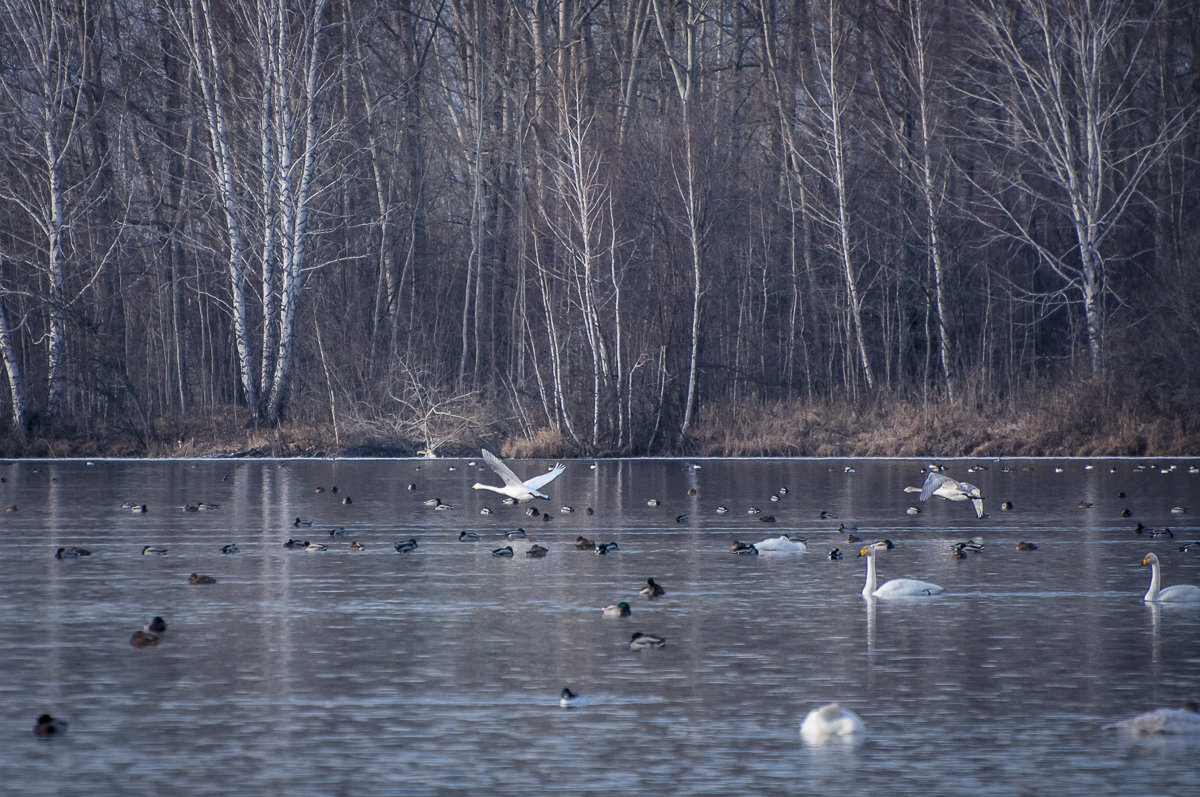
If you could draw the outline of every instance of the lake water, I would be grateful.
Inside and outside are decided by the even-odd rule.
[[[931,500],[910,516],[923,460],[568,460],[566,473],[548,486],[547,523],[470,484],[500,480],[467,460],[130,461],[0,462],[0,504],[18,508],[0,515],[0,660],[0,790],[7,794],[561,794],[655,792],[665,794],[1196,794],[1198,737],[1140,738],[1103,726],[1154,708],[1200,699],[1200,609],[1147,606],[1144,554],[1154,550],[1164,562],[1164,584],[1200,583],[1200,548],[1178,550],[1200,536],[1200,477],[1192,460],[947,460],[950,474],[981,486],[990,516],[977,520],[969,504]],[[879,555],[880,579],[908,576],[942,584],[946,595],[906,602],[863,599],[864,560],[839,523],[867,541],[889,537],[897,547]],[[806,745],[797,731],[808,710],[836,700],[862,717],[868,733],[855,744]],[[756,541],[786,532],[808,538],[807,554],[740,556],[729,553],[731,540]],[[156,647],[133,648],[129,636],[155,614],[170,624]],[[70,721],[67,735],[46,741],[29,732],[42,711]],[[634,630],[665,636],[665,648],[634,653],[628,643]],[[573,549],[577,534],[620,546],[605,557]],[[511,560],[490,554],[518,526],[528,531]],[[983,552],[954,560],[949,545],[969,538],[984,541]],[[557,700],[564,685],[587,697],[586,706],[563,710]],[[282,543],[293,537],[326,543],[326,552],[289,551]],[[606,620],[601,607],[626,600],[633,616]],[[511,464],[526,479],[553,463],[531,460]],[[637,594],[649,576],[667,591],[653,602]],[[89,548],[89,558],[54,559],[64,545]],[[1172,538],[1134,534],[1138,522],[1175,532]],[[541,560],[520,555],[534,541],[550,549]],[[399,555],[392,544],[412,537],[418,550]],[[213,585],[188,584],[192,572],[215,576]],[[141,556],[145,544],[167,547],[166,556]],[[199,500],[220,506],[207,511],[182,511]],[[126,500],[149,507],[143,515],[120,507]],[[1017,540],[1036,542],[1037,551],[1016,552]],[[432,497],[452,506],[440,512],[423,504]],[[481,534],[479,542],[459,542],[463,530]]]

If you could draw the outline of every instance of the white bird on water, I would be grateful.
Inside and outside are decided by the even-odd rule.
[[[1195,702],[1187,702],[1179,709],[1161,708],[1115,723],[1115,727],[1125,729],[1137,736],[1149,735],[1200,734],[1200,716]]]
[[[919,500],[923,502],[932,496],[936,496],[951,501],[971,501],[978,519],[984,517],[983,499],[977,486],[966,482],[961,482],[939,472],[930,472],[921,488],[906,487],[905,492],[920,492]]]
[[[837,703],[832,703],[810,711],[802,723],[800,731],[804,740],[810,744],[821,744],[833,737],[849,740],[865,732],[865,728],[860,718],[853,712],[842,707]]]
[[[1147,553],[1142,562],[1143,567],[1148,564],[1152,566],[1152,571],[1150,587],[1144,597],[1144,601],[1153,602],[1200,604],[1200,587],[1187,584],[1181,584],[1160,588],[1161,580],[1161,567],[1157,555],[1153,553]]]
[[[483,459],[504,482],[504,486],[499,487],[477,483],[472,488],[490,490],[512,498],[518,501],[529,501],[538,498],[549,500],[549,496],[539,492],[539,488],[554,480],[566,469],[560,462],[549,471],[522,482],[503,462],[485,448],[482,452]]]
[[[945,591],[943,587],[929,582],[906,578],[892,579],[877,587],[877,578],[875,558],[878,549],[884,549],[884,543],[874,543],[861,549],[859,556],[867,556],[867,571],[865,584],[862,593],[864,597],[891,598],[920,597],[940,594]]]

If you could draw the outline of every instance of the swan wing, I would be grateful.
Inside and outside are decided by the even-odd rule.
[[[1158,594],[1156,600],[1158,602],[1185,603],[1200,603],[1200,588],[1194,585],[1182,584],[1165,587],[1161,589]]]
[[[954,479],[939,473],[931,472],[928,475],[922,487],[919,498],[921,502],[936,494],[941,495],[948,485],[952,485],[956,489],[958,484]]]
[[[1161,708],[1115,724],[1137,735],[1178,734],[1200,734],[1200,713],[1176,709]]]
[[[527,480],[522,484],[531,491],[535,491],[552,481],[564,472],[565,466],[561,463],[557,463],[552,469],[547,472],[531,478]]]
[[[488,465],[502,480],[507,486],[520,488],[526,486],[516,475],[513,471],[498,458],[488,450],[482,449],[482,455],[484,460]]]

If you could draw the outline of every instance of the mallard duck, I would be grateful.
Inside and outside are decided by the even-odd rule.
[[[326,551],[328,547],[324,544],[318,543],[310,543],[305,546],[304,550],[310,552],[319,552]]]
[[[461,541],[472,542],[481,540],[481,536],[477,533],[464,530],[459,533],[458,540]]]
[[[92,555],[90,550],[75,546],[59,547],[54,555],[56,559],[78,558]]]
[[[42,714],[37,718],[36,723],[33,729],[33,733],[38,736],[59,736],[65,734],[69,724],[64,720],[58,719],[53,717],[49,714]]]
[[[548,552],[547,548],[539,544],[535,543],[528,548],[525,553],[527,558],[544,558]]]
[[[295,527],[306,527],[314,525],[311,520],[305,520],[299,517],[296,517],[292,524]]]
[[[605,607],[602,611],[603,616],[607,618],[614,618],[629,617],[631,614],[631,606],[626,602],[623,601],[616,604]]]
[[[329,530],[328,534],[332,537],[342,537],[347,535],[347,530],[343,527],[336,527]]]
[[[240,550],[236,544],[233,543],[225,545],[221,549],[221,554],[236,554],[240,552]]]
[[[167,630],[167,625],[164,619],[160,616],[154,616],[144,627],[145,631],[155,634],[161,634]]]
[[[618,543],[614,542],[609,542],[607,543],[597,543],[594,550],[597,555],[606,555],[611,552],[619,551]]]
[[[655,598],[665,595],[665,591],[663,587],[657,583],[653,578],[648,578],[645,585],[640,589],[639,594],[647,598]]]
[[[665,646],[666,642],[665,638],[656,635],[639,632],[633,632],[629,646],[631,650],[637,651],[654,648],[661,648]]]
[[[406,541],[394,543],[394,548],[397,553],[406,553],[414,551],[418,546],[417,542],[415,538],[411,538]]]
[[[1019,541],[1014,548],[1018,551],[1031,551],[1038,550],[1038,546],[1031,542],[1023,541]]]
[[[201,575],[194,572],[190,574],[188,581],[190,585],[203,585],[214,584],[218,581],[216,578],[210,575]]]
[[[828,556],[829,560],[835,561],[843,559],[843,555],[839,548],[834,547],[829,553]]]
[[[148,507],[146,504],[136,505],[130,508],[133,513],[144,513],[148,512]]]
[[[520,480],[512,470],[488,450],[482,449],[483,460],[501,479],[505,484],[501,487],[475,483],[472,488],[488,490],[510,497],[518,501],[528,501],[538,498],[549,500],[549,496],[540,492],[540,488],[554,480],[565,471],[565,466],[559,463],[547,472],[524,481]]]
[[[481,515],[489,516],[493,514],[493,510],[488,507],[484,506],[485,507],[481,507],[480,512]]]
[[[159,637],[153,633],[142,630],[138,630],[133,633],[130,640],[131,647],[147,647],[159,644]]]
[[[647,500],[647,506],[656,507],[660,505],[660,500],[656,498],[651,498]]]
[[[492,556],[510,558],[514,556],[514,552],[512,546],[505,546],[500,548],[494,549],[491,552]]]
[[[735,554],[742,555],[758,555],[758,550],[753,544],[735,540],[730,544],[730,551]]]
[[[306,548],[308,544],[308,540],[299,540],[290,538],[282,545],[286,548],[291,549],[302,549]]]
[[[350,544],[349,549],[352,552],[361,552],[365,550],[365,548],[360,542],[356,541],[352,541]]]
[[[527,535],[526,531],[522,528],[517,528],[517,529],[506,532],[504,536],[508,539],[525,539]]]
[[[151,545],[147,545],[143,547],[141,554],[145,556],[155,555],[160,556],[164,556],[168,553],[168,549],[164,547]]]
[[[574,544],[575,548],[583,550],[593,550],[595,547],[595,543],[591,540],[581,535],[576,537]]]

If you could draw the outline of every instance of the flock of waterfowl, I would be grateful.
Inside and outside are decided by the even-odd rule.
[[[877,557],[896,546],[887,539],[867,543],[858,548],[858,557],[866,559],[866,579],[861,593],[867,599],[926,598],[947,592],[941,585],[913,578],[895,578],[879,583]],[[474,483],[471,488],[499,493],[510,504],[550,499],[542,490],[566,470],[562,463],[525,481],[485,448],[481,457],[502,481],[502,486]],[[866,731],[860,716],[834,702],[811,710],[801,724],[801,734],[808,743],[819,744],[830,738],[856,738]],[[1194,702],[1177,709],[1159,709],[1112,725],[1138,734],[1200,733],[1200,716]],[[979,486],[947,476],[939,466],[929,466],[923,486],[904,488],[904,492],[918,494],[920,503],[934,497],[953,502],[970,501],[978,519],[987,517]],[[1151,566],[1151,582],[1143,601],[1200,606],[1200,587],[1184,583],[1162,587],[1162,568],[1158,555],[1148,552],[1140,563]],[[807,539],[782,533],[753,543],[733,540],[729,551],[739,555],[807,553]],[[156,616],[129,638],[133,647],[156,646],[167,627],[164,618]],[[666,647],[666,638],[637,630],[630,636],[629,649],[636,652]],[[35,735],[49,737],[64,734],[68,725],[64,720],[42,713],[34,727]],[[580,534],[573,542],[575,548],[603,555],[620,550],[616,541],[597,543]],[[952,543],[950,549],[954,559],[983,551],[983,543],[974,539]],[[629,602],[623,600],[602,608],[604,618],[629,618],[633,612]],[[560,693],[560,705],[566,709],[586,705],[586,698],[565,686]],[[53,557],[62,560],[89,556],[92,552],[77,545],[58,547]],[[289,537],[284,547],[309,551],[326,551],[327,544]],[[664,596],[666,591],[652,576],[638,592],[649,601]],[[392,545],[398,555],[418,551],[419,542],[413,537]],[[535,542],[524,548],[525,558],[543,558],[550,550]],[[216,584],[216,577],[191,572],[187,583],[194,585]],[[1154,537],[1173,536],[1170,530],[1147,529],[1139,522],[1134,532]],[[164,546],[144,545],[142,556],[163,556],[169,552]],[[481,542],[481,534],[463,529],[456,537],[461,542]],[[183,512],[216,509],[218,505],[200,502],[183,505]],[[511,544],[491,550],[494,557],[514,557],[516,552]],[[776,519],[752,505],[746,512],[769,524]],[[438,511],[453,508],[436,497],[423,502]],[[137,513],[149,512],[148,505],[128,502],[122,508]],[[1038,545],[1021,539],[1016,546],[1017,551],[1038,551]],[[505,532],[507,541],[526,538],[524,528]],[[530,518],[552,519],[533,505],[526,512]],[[863,540],[842,524],[846,542],[859,543]],[[291,525],[296,528],[310,527],[313,523],[297,516]],[[1182,545],[1180,551],[1200,550],[1200,540]],[[221,554],[238,554],[236,542],[222,547]],[[774,504],[789,492],[786,486],[770,497]],[[359,541],[351,541],[349,551],[360,552],[366,549]],[[346,530],[339,526],[329,532],[330,537],[346,536]],[[844,557],[836,546],[827,555],[833,561]],[[821,519],[836,519],[836,512],[822,510]],[[1186,506],[1172,507],[1172,514],[1187,513]],[[564,504],[560,512],[570,515],[575,508]],[[687,523],[688,514],[678,514],[675,522]],[[656,497],[645,502],[653,508],[661,503]],[[1012,502],[1003,501],[1000,508],[1011,511]],[[908,514],[920,513],[920,507],[908,507]],[[729,512],[727,506],[718,506],[717,513]],[[1080,508],[1090,508],[1093,504],[1080,501]],[[492,514],[486,506],[480,513]],[[347,495],[342,503],[352,503]],[[594,513],[588,506],[584,514]]]

